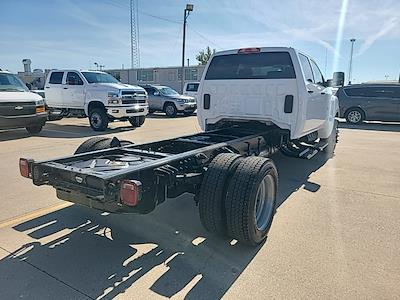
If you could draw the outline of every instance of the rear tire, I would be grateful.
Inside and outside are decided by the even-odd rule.
[[[253,246],[260,244],[266,238],[272,223],[276,208],[276,196],[278,184],[278,175],[277,170],[272,160],[260,157],[249,157],[240,162],[230,182],[228,187],[225,205],[226,209],[228,234],[233,238],[243,243]]]
[[[240,155],[234,154],[224,153],[218,155],[211,161],[205,174],[201,185],[199,195],[198,195],[200,219],[203,226],[210,232],[222,235],[226,235],[227,230],[226,225],[225,199],[226,195],[227,186],[231,177],[239,163],[243,159]]]
[[[345,117],[348,124],[361,124],[364,120],[365,119],[365,115],[363,111],[359,108],[350,108],[346,113]]]
[[[32,126],[26,127],[27,132],[30,134],[36,134],[40,133],[43,127],[43,125],[38,125],[36,126]]]
[[[177,111],[178,113],[176,106],[172,103],[166,103],[164,107],[164,111],[167,116],[171,118],[175,118],[177,115]]]
[[[145,120],[145,116],[139,116],[137,117],[133,117],[129,118],[129,121],[133,127],[140,127],[144,124]]]
[[[89,120],[91,128],[95,131],[104,131],[107,129],[108,125],[109,119],[106,112],[104,108],[93,108],[89,113]]]

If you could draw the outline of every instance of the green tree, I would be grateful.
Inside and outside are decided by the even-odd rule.
[[[215,49],[211,49],[208,45],[207,48],[205,50],[201,50],[196,57],[196,58],[199,63],[199,65],[203,65],[207,64],[208,61],[211,57],[216,51]]]

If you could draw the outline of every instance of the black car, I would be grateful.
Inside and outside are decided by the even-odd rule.
[[[27,88],[17,76],[8,72],[0,71],[0,130],[4,129],[25,128],[29,133],[34,134],[39,133],[47,120],[47,113],[45,110],[45,103],[41,96],[31,92]]]
[[[358,84],[341,87],[336,94],[339,100],[340,112],[340,117],[346,118],[347,122],[353,124],[359,124],[366,120],[369,121],[400,121],[400,84],[396,83],[391,84]]]

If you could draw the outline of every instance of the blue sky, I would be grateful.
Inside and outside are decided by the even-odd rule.
[[[350,53],[350,38],[356,38],[352,79],[359,82],[370,80],[383,80],[387,74],[390,79],[397,79],[400,71],[400,0],[348,0],[346,13],[342,18],[344,22],[342,37],[340,43],[336,43],[342,1],[334,0],[319,1],[315,0],[250,0],[246,1],[224,0],[193,0],[194,12],[188,17],[187,46],[187,56],[192,64],[196,64],[195,55],[208,45],[218,50],[256,46],[290,46],[298,48],[314,57],[317,61],[322,71],[331,77],[335,52],[338,56],[337,70],[348,72],[348,64]],[[32,58],[32,68],[94,68],[94,61],[104,65],[106,69],[119,68],[124,64],[125,68],[130,67],[130,51],[129,0],[43,0],[39,1],[27,0],[0,0],[0,67],[15,72],[22,70],[22,58]],[[181,50],[183,9],[188,1],[172,0],[139,0],[140,55],[142,67],[163,66],[175,66],[181,63]]]

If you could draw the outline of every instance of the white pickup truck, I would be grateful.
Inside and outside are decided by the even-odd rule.
[[[114,138],[94,137],[81,144],[73,156],[37,162],[31,159],[20,158],[20,171],[22,176],[33,179],[35,185],[51,185],[56,189],[58,198],[101,210],[116,213],[149,213],[169,198],[173,198],[185,193],[194,194],[202,224],[210,232],[227,236],[249,245],[258,245],[267,237],[277,207],[278,173],[273,160],[275,151],[280,151],[285,155],[309,160],[319,153],[322,160],[333,156],[337,140],[337,124],[338,102],[313,59],[294,48],[275,47],[238,49],[216,53],[208,63],[201,79],[197,99],[199,123],[205,131],[196,134],[144,144],[134,144]]]
[[[147,93],[143,88],[122,83],[110,75],[104,72],[96,71],[60,70],[52,70],[47,77],[45,85],[45,95],[47,107],[50,113],[49,118],[57,119],[65,116],[88,117],[92,129],[96,131],[102,131],[106,130],[110,121],[119,120],[125,121],[127,120],[135,127],[140,127],[145,122],[145,117],[148,113]]]

